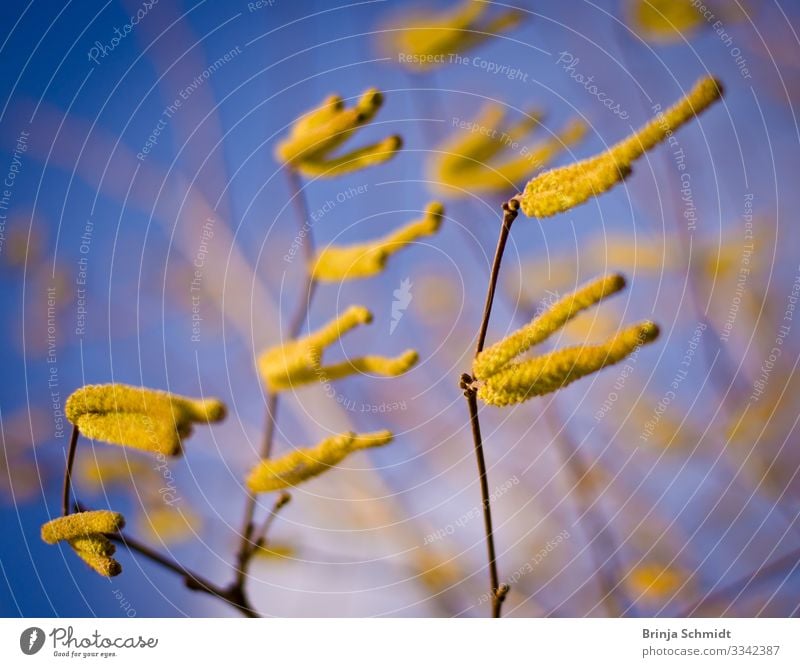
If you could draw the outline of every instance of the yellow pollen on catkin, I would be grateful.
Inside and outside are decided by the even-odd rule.
[[[548,353],[527,361],[507,364],[500,370],[479,383],[477,396],[486,403],[496,406],[504,406],[520,403],[533,397],[547,394],[560,389],[581,378],[621,361],[640,347],[656,339],[659,327],[649,321],[626,328],[602,344],[577,346]]]
[[[473,373],[476,379],[484,379],[497,372],[510,361],[527,350],[545,340],[562,327],[579,313],[606,298],[622,290],[625,286],[625,278],[619,274],[609,274],[593,281],[562,298],[536,317],[528,324],[497,343],[487,348],[477,355],[473,365]]]
[[[358,450],[381,446],[391,442],[393,436],[389,430],[363,434],[357,434],[350,432],[327,438],[314,447],[296,450],[278,459],[266,459],[257,464],[247,477],[246,483],[252,493],[264,493],[295,486],[325,472],[338,464],[350,454]]]
[[[341,97],[334,95],[329,96],[322,104],[294,122],[288,137],[279,143],[276,149],[276,157],[283,163],[309,176],[333,177],[383,163],[392,158],[403,145],[400,136],[392,135],[375,143],[341,154],[332,154],[359,129],[371,121],[383,104],[383,95],[377,89],[368,89],[351,108],[346,108]]]
[[[478,118],[467,124],[468,134],[463,127],[452,138],[447,140],[430,156],[428,166],[429,179],[450,196],[466,197],[476,192],[486,193],[506,191],[517,187],[534,173],[548,164],[560,153],[581,141],[587,132],[587,126],[583,121],[573,120],[560,132],[530,146],[524,143],[525,136],[540,125],[543,115],[539,110],[531,110],[519,122],[507,126],[503,122],[505,111],[499,104],[491,103],[485,106]]]
[[[41,537],[47,544],[55,544],[61,541],[67,541],[78,556],[100,575],[109,577],[118,575],[122,570],[121,565],[113,558],[116,548],[106,535],[119,531],[124,525],[124,519],[121,514],[107,510],[97,510],[80,512],[57,518],[43,525],[41,529]]]
[[[318,382],[324,383],[359,373],[372,373],[387,377],[403,374],[417,362],[418,354],[412,350],[408,350],[397,357],[367,356],[349,359],[329,366],[322,366],[323,350],[338,341],[347,332],[358,326],[372,321],[372,314],[364,306],[351,306],[342,315],[304,337],[267,350],[258,358],[258,365],[261,376],[270,391],[283,391],[306,384]]]
[[[374,241],[346,246],[330,246],[320,251],[313,262],[312,275],[315,280],[327,282],[366,278],[380,273],[385,267],[389,257],[414,243],[418,239],[435,234],[440,227],[445,208],[439,202],[433,202],[427,206],[424,217],[399,228],[382,238]]]
[[[66,400],[65,413],[70,422],[74,424],[84,436],[110,443],[131,447],[169,456],[178,455],[181,451],[182,440],[191,434],[194,423],[218,422],[225,417],[226,411],[224,403],[217,399],[193,399],[162,391],[120,384],[88,385],[77,390]]]
[[[381,49],[400,64],[413,70],[424,71],[448,64],[452,55],[463,53],[496,35],[514,28],[521,22],[524,13],[515,9],[508,10],[489,18],[484,17],[490,4],[475,0],[465,0],[453,10],[420,12],[413,14],[405,12],[393,23],[386,26],[380,33]]]
[[[49,544],[54,544],[60,541],[76,538],[87,537],[94,534],[103,534],[116,532],[124,526],[124,519],[121,514],[107,510],[97,510],[76,513],[54,519],[44,524],[41,529],[41,538]]]
[[[700,113],[721,97],[723,91],[720,83],[711,76],[700,80],[686,96],[664,112],[657,116],[632,135],[616,144],[600,155],[566,166],[546,171],[529,181],[519,199],[522,211],[529,217],[548,217],[568,210],[585,202],[590,198],[602,194],[624,179],[631,171],[633,162],[646,152],[671,135],[675,130]]]

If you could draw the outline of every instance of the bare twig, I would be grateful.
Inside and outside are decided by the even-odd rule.
[[[492,617],[500,618],[502,605],[509,591],[509,586],[504,583],[500,585],[496,559],[488,481],[478,411],[476,390],[472,376],[466,373],[461,376],[460,385],[463,390],[468,406],[474,446],[479,475],[490,580],[490,591],[492,606]],[[491,270],[489,283],[475,351],[475,358],[482,351],[484,346],[501,264],[505,248],[511,227],[518,214],[520,204],[516,198],[512,198],[503,205],[503,219]]]
[[[62,515],[67,516],[70,512],[71,479],[75,456],[77,448],[79,433],[78,427],[74,425],[68,447],[63,484],[62,509]]]
[[[299,175],[294,169],[287,168],[286,172],[292,199],[295,209],[299,235],[301,235],[305,261],[304,284],[299,294],[298,304],[289,322],[286,339],[291,340],[297,337],[308,314],[313,296],[316,290],[316,283],[311,272],[311,265],[315,252],[314,238],[309,221],[308,205]],[[290,501],[290,495],[284,491],[278,498],[259,529],[255,526],[256,496],[249,493],[246,503],[241,532],[241,538],[236,560],[236,578],[231,588],[243,593],[249,565],[258,548],[264,543],[268,531],[278,511]],[[277,416],[279,405],[279,394],[270,393],[267,400],[266,411],[266,424],[261,449],[259,453],[260,461],[271,457],[277,423]]]

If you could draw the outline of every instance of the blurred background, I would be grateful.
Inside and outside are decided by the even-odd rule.
[[[503,614],[517,616],[797,615],[800,610],[800,458],[797,366],[800,352],[798,228],[800,137],[794,103],[800,99],[799,5],[788,0],[475,3],[372,1],[362,3],[111,0],[104,3],[2,3],[0,72],[0,264],[3,311],[0,488],[0,613],[6,616],[210,616],[236,613],[135,553],[120,551],[121,577],[99,578],[68,550],[42,543],[39,525],[60,513],[61,481],[70,429],[62,410],[67,396],[82,384],[120,382],[224,399],[231,410],[225,423],[196,429],[182,458],[165,461],[82,439],[74,479],[83,504],[123,511],[131,534],[222,585],[230,581],[246,495],[243,480],[261,445],[266,397],[254,363],[262,349],[277,342],[302,292],[303,264],[290,256],[301,224],[275,147],[295,119],[335,92],[351,102],[371,86],[385,92],[385,103],[373,122],[358,132],[355,146],[399,133],[404,148],[388,163],[336,178],[303,178],[309,225],[319,246],[371,240],[418,216],[433,198],[447,207],[442,231],[392,258],[386,271],[373,279],[321,285],[303,330],[310,330],[356,302],[370,307],[376,321],[344,338],[330,358],[418,349],[422,362],[402,378],[354,377],[326,387],[305,387],[282,397],[275,451],[313,444],[332,432],[392,429],[397,439],[385,448],[351,457],[338,469],[293,490],[252,570],[251,598],[269,616],[488,616],[488,579],[477,476],[459,375],[469,368],[504,202],[537,172],[534,168],[505,187],[487,186],[488,174],[522,153],[516,144],[454,185],[442,171],[440,149],[471,137],[487,104],[504,111],[503,128],[542,113],[523,147],[555,140],[555,166],[593,155],[627,135],[710,73],[725,83],[725,98],[638,162],[632,176],[610,193],[550,220],[518,218],[511,233],[489,333],[490,343],[522,325],[544,304],[604,271],[623,271],[630,288],[566,328],[540,349],[601,340],[623,325],[651,317],[662,326],[662,337],[629,360],[556,393],[510,408],[481,407],[501,579],[512,584]],[[425,69],[408,60],[401,38],[422,22],[459,20],[455,11],[473,15],[440,61]],[[585,128],[584,136],[561,142],[570,122]],[[273,503],[259,498],[260,517]]]

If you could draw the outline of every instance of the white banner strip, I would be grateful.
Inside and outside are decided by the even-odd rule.
[[[203,666],[310,665],[320,667],[385,667],[435,664],[437,660],[459,666],[570,664],[591,666],[610,665],[617,667],[645,664],[800,666],[800,619],[500,619],[440,619],[135,619],[4,619],[0,621],[0,665],[105,665],[145,667],[184,663],[195,658]]]

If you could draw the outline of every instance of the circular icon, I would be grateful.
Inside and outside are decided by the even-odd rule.
[[[20,647],[23,653],[27,655],[31,655],[35,654],[43,647],[45,639],[44,631],[40,628],[34,626],[23,631],[20,637]]]

